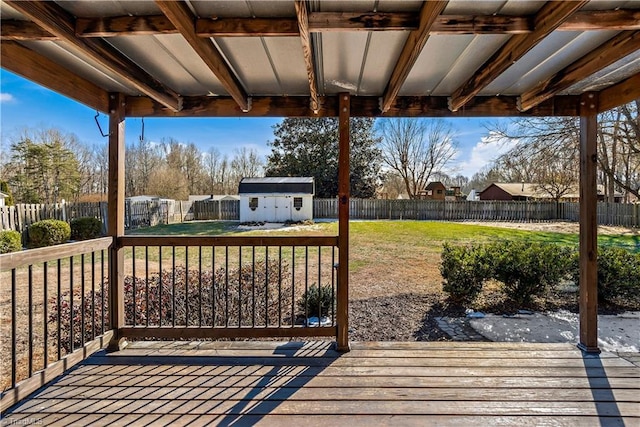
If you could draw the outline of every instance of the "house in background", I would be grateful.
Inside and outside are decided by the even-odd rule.
[[[538,184],[530,183],[492,183],[479,193],[479,200],[519,201],[536,200],[540,201],[549,200],[553,200],[549,193],[540,188]],[[579,202],[580,198],[578,187],[567,190],[569,191],[561,196],[560,200],[564,202]],[[598,201],[605,201],[605,188],[600,183],[597,187],[597,197]],[[620,192],[616,192],[614,196],[615,203],[621,203],[623,196]]]
[[[6,206],[5,205],[5,198],[9,197],[8,196],[8,195],[2,192],[0,192],[0,207]]]
[[[239,184],[238,193],[240,197],[240,222],[274,222],[301,221],[313,219],[313,210],[314,182],[313,177],[266,177],[264,178],[242,178]]]
[[[521,201],[534,200],[542,198],[536,185],[531,183],[492,183],[479,193],[479,200],[483,201],[488,200],[511,201]]]
[[[439,181],[431,182],[424,189],[418,193],[418,198],[422,199],[431,200],[440,200],[444,201],[446,196],[447,188],[443,183]]]

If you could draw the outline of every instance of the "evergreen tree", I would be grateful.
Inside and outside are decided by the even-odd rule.
[[[13,197],[9,188],[8,182],[4,180],[0,180],[0,192],[4,193],[6,196],[4,200],[6,206],[10,206],[14,205],[14,202]]]
[[[316,196],[320,198],[332,198],[338,195],[338,155],[339,143],[338,120],[334,118],[286,118],[280,123],[274,126],[274,141],[270,143],[273,152],[267,157],[266,176],[312,176],[315,180]],[[350,166],[351,196],[357,198],[370,198],[374,196],[380,179],[381,167],[381,154],[377,146],[380,140],[374,133],[374,119],[366,118],[352,118],[350,124],[351,151]]]

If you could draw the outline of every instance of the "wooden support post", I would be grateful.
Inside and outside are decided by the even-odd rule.
[[[124,250],[118,246],[118,238],[124,235],[125,168],[125,97],[122,93],[109,93],[109,161],[108,210],[108,235],[112,237],[113,241],[109,251],[109,314],[110,326],[113,331],[113,335],[108,347],[109,351],[116,351],[124,347],[126,342],[120,333],[120,328],[124,327]]]
[[[588,93],[581,96],[580,121],[580,226],[579,261],[580,265],[579,284],[580,340],[578,347],[585,352],[594,353],[599,353],[597,323],[597,188],[596,184],[597,162],[597,118],[598,104],[596,94]]]
[[[348,325],[349,281],[349,226],[350,170],[350,93],[339,93],[339,136],[338,207],[339,230],[338,235],[339,260],[338,275],[337,306],[337,347],[339,351],[349,351]]]

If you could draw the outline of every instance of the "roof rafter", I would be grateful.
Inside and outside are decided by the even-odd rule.
[[[432,1],[423,3],[420,13],[419,20],[419,28],[411,32],[401,52],[382,97],[380,101],[380,110],[385,113],[390,107],[413,67],[429,37],[430,31],[435,21],[445,8],[449,1]]]
[[[163,13],[172,23],[219,80],[225,89],[238,104],[243,111],[249,111],[251,107],[251,102],[246,93],[242,85],[231,68],[227,63],[222,55],[210,39],[199,38],[195,32],[195,22],[196,18],[187,5],[187,4],[180,0],[158,0],[156,3]]]
[[[296,13],[304,59],[306,67],[310,93],[310,107],[314,114],[317,114],[320,108],[317,84],[316,79],[316,68],[313,56],[313,49],[309,29],[308,11],[307,10],[306,1],[297,0],[294,2]]]
[[[640,72],[630,77],[623,81],[609,87],[599,92],[599,112],[603,112],[621,105],[640,99]]]
[[[62,66],[52,61],[38,53],[14,41],[3,41],[0,45],[2,67],[12,72],[22,76],[42,86],[57,92],[99,111],[108,112],[109,99],[107,91],[97,86],[93,83],[71,72]]]
[[[455,112],[464,106],[477,94],[545,38],[549,34],[586,3],[589,0],[558,2],[553,1],[545,3],[534,18],[534,31],[529,34],[514,35],[499,49],[476,71],[474,75],[470,78],[454,92],[450,98],[449,106],[451,110]]]
[[[624,31],[601,45],[597,48],[547,79],[532,89],[522,94],[519,103],[520,110],[525,111],[537,105],[541,102],[570,87],[581,80],[599,71],[632,53],[640,49],[640,31]]]
[[[137,90],[175,111],[179,111],[181,107],[181,98],[177,93],[161,84],[139,66],[103,40],[97,39],[82,39],[75,36],[75,18],[54,2],[40,1],[36,2],[30,1],[5,0],[7,4],[29,18],[39,26],[71,45],[80,52],[118,76],[123,81]]]

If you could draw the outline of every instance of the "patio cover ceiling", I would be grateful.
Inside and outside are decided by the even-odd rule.
[[[581,100],[592,99],[600,112],[640,97],[640,2],[620,0],[552,1],[509,0],[433,1],[350,0],[346,1],[227,1],[15,1],[3,0],[0,5],[2,67],[96,109],[107,113],[110,91],[126,94],[126,116],[337,116],[337,93],[351,93],[351,116],[458,116],[579,115]]]

